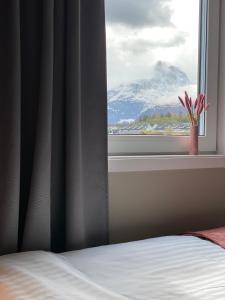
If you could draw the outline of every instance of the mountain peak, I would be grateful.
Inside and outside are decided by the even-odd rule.
[[[169,68],[169,64],[163,61],[159,61],[155,64],[154,69],[155,72],[160,72],[167,71]]]
[[[165,81],[165,79],[169,80],[171,83],[174,82],[179,82],[179,85],[185,85],[190,84],[190,81],[187,75],[177,67],[172,65],[170,65],[167,63],[162,61],[158,61],[155,65],[154,67],[153,78],[157,80],[164,81]]]
[[[115,124],[123,120],[135,120],[139,117],[145,114],[168,112],[179,112],[183,109],[177,101],[177,95],[181,94],[185,90],[192,91],[192,90],[196,91],[196,85],[191,85],[189,80],[186,74],[176,66],[170,65],[159,60],[154,66],[154,70],[151,77],[147,79],[139,80],[124,84],[108,91],[108,119],[110,124]]]

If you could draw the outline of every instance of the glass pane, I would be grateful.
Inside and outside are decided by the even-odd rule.
[[[194,99],[197,95],[199,40],[199,0],[106,0],[106,22],[107,56],[108,106],[108,134],[131,135],[135,134],[142,135],[188,135],[189,121],[186,112],[178,101],[178,96],[182,96],[186,90]]]

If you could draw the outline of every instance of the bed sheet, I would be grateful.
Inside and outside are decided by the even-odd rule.
[[[173,300],[177,299],[182,300],[225,300],[225,250],[211,242],[190,236],[169,236],[167,237],[154,238],[141,241],[99,247],[76,251],[68,252],[61,255],[69,264],[83,273],[96,283],[106,288],[131,299],[144,300]]]

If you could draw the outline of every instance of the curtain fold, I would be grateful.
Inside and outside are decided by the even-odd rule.
[[[107,164],[107,120],[106,70],[104,0],[91,1],[85,0],[9,0],[0,2],[0,37],[2,45],[0,49],[0,254],[19,251],[41,249],[59,252],[104,244],[108,242]]]

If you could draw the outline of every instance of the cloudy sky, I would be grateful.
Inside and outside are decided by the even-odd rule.
[[[197,74],[198,45],[199,7],[199,0],[106,0],[106,17],[107,51],[108,87],[110,88],[122,83],[128,82],[139,79],[150,78],[153,67],[156,62],[160,60],[179,67],[187,74],[191,81],[196,82]]]

